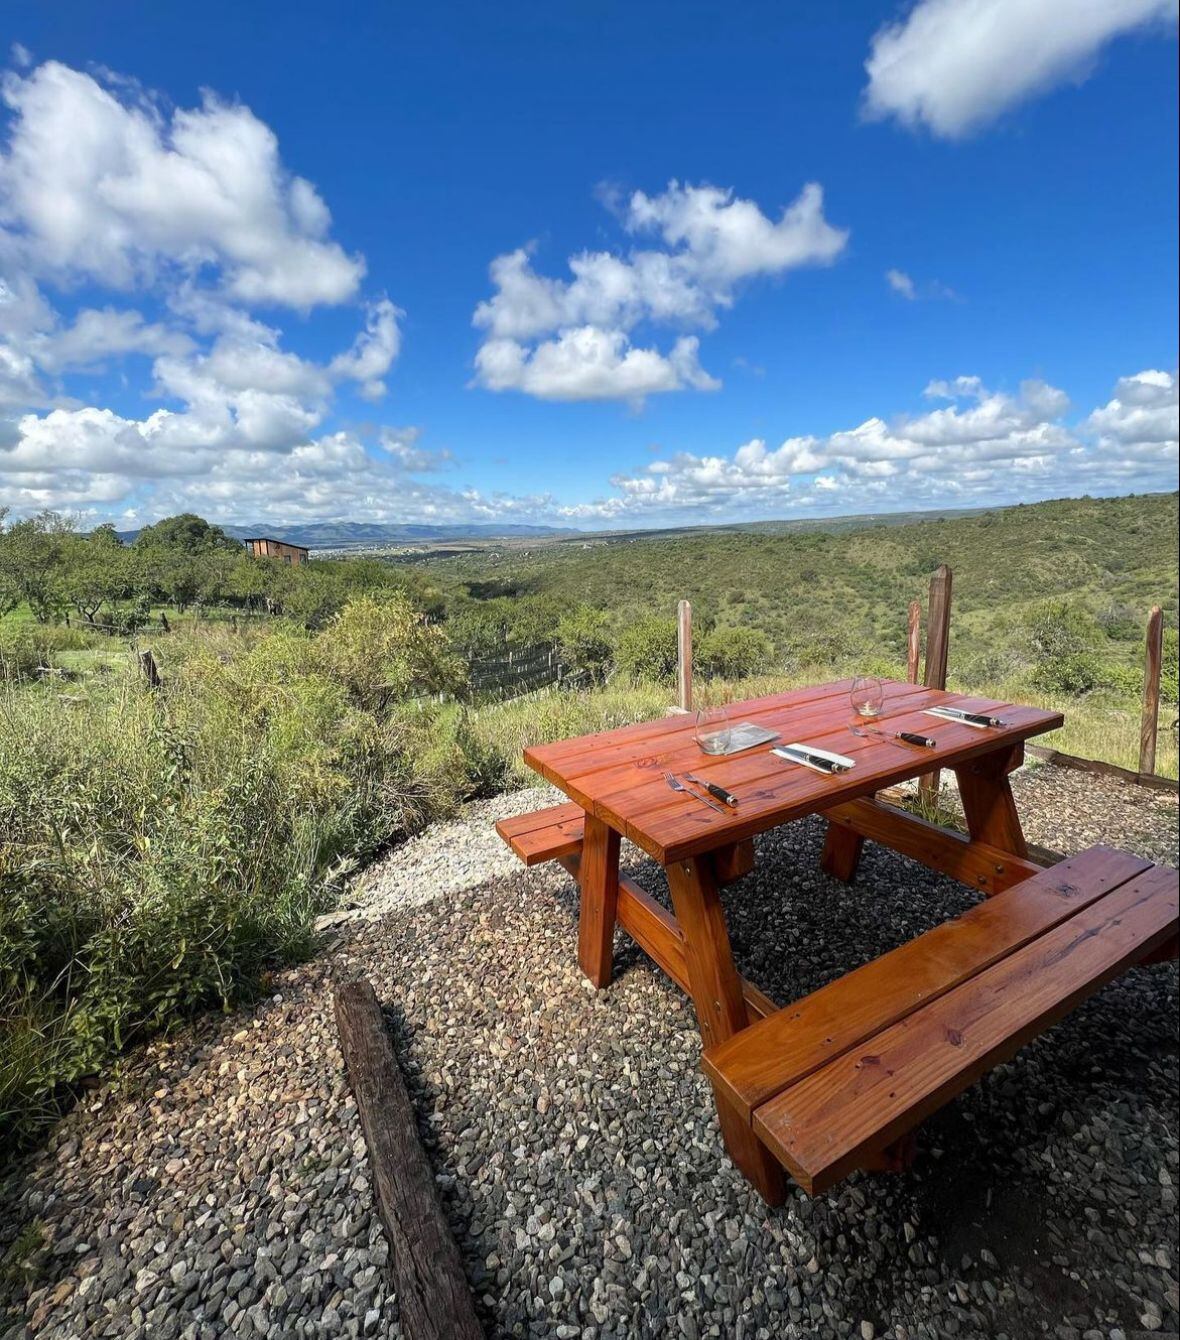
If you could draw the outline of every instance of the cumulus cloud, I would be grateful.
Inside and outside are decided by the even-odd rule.
[[[662,324],[708,331],[716,326],[719,311],[732,306],[741,281],[834,261],[846,245],[848,234],[824,219],[822,189],[812,182],[773,220],[753,202],[711,185],[689,186],[674,182],[659,196],[636,190],[618,211],[623,230],[635,238],[655,238],[660,248],[634,246],[627,253],[581,252],[568,259],[569,279],[551,278],[534,270],[530,248],[521,248],[496,258],[489,267],[495,293],[477,307],[472,321],[486,336],[476,358],[476,383],[494,391],[518,390],[538,398],[557,400],[622,399],[638,404],[649,394],[691,388],[710,391],[720,384],[699,365],[699,343],[695,336],[681,335],[667,352],[633,343],[636,327]]]
[[[87,279],[117,290],[135,289],[169,268],[195,275],[212,266],[225,292],[238,302],[301,308],[347,300],[356,294],[365,266],[327,237],[331,216],[312,184],[284,169],[274,133],[245,106],[228,104],[207,93],[201,107],[164,114],[152,100],[125,84],[108,88],[91,76],[50,60],[24,75],[10,72],[0,86],[0,95],[12,114],[9,144],[0,156],[0,219],[12,251],[30,273],[67,280]]]
[[[873,38],[865,67],[869,78],[863,101],[866,115],[876,119],[893,117],[909,128],[923,127],[941,137],[960,138],[996,119],[1009,108],[1068,81],[1081,82],[1087,77],[1100,50],[1119,35],[1154,25],[1175,25],[1175,0],[919,0],[902,20],[883,26]]]
[[[1177,444],[1177,376],[1149,371],[1119,380],[1114,399],[1073,426],[1065,421],[1071,404],[1063,391],[1035,378],[1022,382],[1016,394],[990,389],[975,375],[930,382],[924,391],[928,400],[946,402],[919,414],[877,417],[824,436],[789,437],[776,447],[757,437],[724,454],[680,453],[612,478],[613,494],[562,509],[562,515],[582,522],[778,515],[795,511],[895,510],[900,506],[966,506],[1011,498],[1015,479],[1019,497],[1075,494],[1081,490],[1173,487]]]
[[[332,240],[329,209],[313,186],[284,167],[274,132],[244,107],[207,94],[199,108],[170,110],[133,81],[107,73],[95,76],[49,62],[0,79],[6,133],[0,145],[0,507],[94,506],[154,497],[159,507],[205,499],[235,512],[281,498],[290,505],[306,485],[300,516],[328,504],[327,477],[334,471],[341,486],[335,511],[378,488],[407,498],[413,472],[440,468],[447,453],[413,446],[413,440],[375,426],[365,437],[331,431],[330,419],[342,387],[375,401],[385,394],[385,377],[401,351],[400,309],[386,296],[362,304],[359,286],[365,263]],[[318,360],[287,350],[281,328],[258,313],[345,303],[364,305],[360,330],[347,348]],[[114,377],[123,412],[86,402],[99,375]],[[141,418],[126,413],[128,388],[149,402]],[[109,293],[106,305],[82,306],[76,294]]]
[[[900,270],[891,268],[884,273],[887,283],[892,290],[908,300],[912,301],[916,299],[917,294],[914,282],[908,274]]]

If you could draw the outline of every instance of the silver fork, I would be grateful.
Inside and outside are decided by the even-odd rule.
[[[729,813],[722,805],[687,787],[669,771],[665,771],[663,775],[668,786],[675,791],[685,794],[714,810],[723,814]]]

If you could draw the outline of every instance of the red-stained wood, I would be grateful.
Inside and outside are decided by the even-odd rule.
[[[909,814],[893,806],[867,798],[849,802],[824,813],[830,824],[825,844],[825,857],[835,834],[842,831],[877,842],[991,896],[1040,872],[1044,864],[1029,857],[1021,857]],[[838,861],[828,864],[825,858],[824,869],[838,878],[849,880]]]
[[[845,883],[851,882],[855,876],[859,863],[864,841],[863,835],[850,825],[843,825],[829,818],[820,862],[822,871]],[[862,802],[850,802],[857,805]]]
[[[758,1106],[885,1028],[957,986],[1151,868],[1150,863],[1122,851],[1099,846],[1059,864],[863,966],[776,1013],[726,1043],[707,1049],[703,1063],[706,1074],[747,1120]]]
[[[1158,867],[1120,886],[1015,952],[823,1066],[754,1110],[753,1131],[776,1153],[798,1183],[811,1194],[822,1191],[862,1164],[870,1154],[898,1140],[934,1111],[1066,1015],[1074,1007],[1178,932],[1177,872]]]
[[[687,973],[703,1041],[708,1045],[722,1042],[748,1026],[751,1020],[744,998],[741,981],[734,965],[724,915],[711,867],[706,860],[689,860],[669,868],[668,873],[674,907],[684,938]],[[778,1164],[724,1097],[718,1094],[718,1114],[724,1142],[736,1165],[769,1204],[780,1204],[785,1197],[785,1180]]]
[[[639,946],[686,994],[690,994],[683,936],[676,918],[642,887],[627,877],[620,875],[616,916],[617,923]],[[775,1012],[779,1007],[771,998],[743,977],[740,984],[750,1019],[761,1019]],[[561,864],[577,882],[580,877],[580,861],[576,854],[559,858]]]
[[[580,866],[580,901],[578,947],[578,961],[584,973],[595,986],[602,989],[611,981],[613,935],[616,919],[619,882],[619,834],[593,815],[586,816]]]
[[[735,882],[752,871],[755,864],[755,851],[752,838],[716,849],[711,855],[715,877],[720,885],[724,886]]]
[[[571,802],[498,821],[495,829],[525,866],[532,866],[579,852],[582,845],[585,817],[585,812],[580,805]]]
[[[997,750],[955,768],[961,802],[971,838],[1021,857],[1027,857],[1027,847],[1008,777],[1023,759],[1023,752]]]
[[[930,581],[924,681],[927,687],[946,689],[953,577],[950,569],[944,564],[937,568]],[[920,789],[929,795],[936,795],[940,786],[940,773],[937,768],[919,777]]]
[[[701,755],[683,718],[671,718],[634,728],[528,750],[525,758],[588,812],[596,814],[663,864],[740,841],[808,813],[866,795],[912,777],[934,756],[952,766],[1019,743],[1025,738],[1061,725],[1060,714],[895,682],[888,684],[884,722],[894,729],[918,729],[938,740],[938,749],[926,753],[895,741],[852,736],[846,682],[734,706],[733,715],[757,720],[778,731],[785,741],[800,739],[852,755],[858,763],[849,773],[830,778],[786,763],[762,748],[719,759]],[[663,770],[692,771],[728,787],[740,797],[737,808],[720,815],[688,797],[668,791]],[[926,716],[921,709],[942,703],[991,712],[1011,722],[1007,728],[983,731]]]

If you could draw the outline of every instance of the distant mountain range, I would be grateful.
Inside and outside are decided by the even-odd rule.
[[[569,528],[521,524],[452,524],[448,525],[394,524],[339,521],[284,525],[245,526],[226,524],[221,529],[236,539],[268,537],[312,549],[323,549],[372,544],[393,544],[482,539],[572,536],[580,532]],[[118,532],[125,542],[132,542],[138,534],[137,530]]]

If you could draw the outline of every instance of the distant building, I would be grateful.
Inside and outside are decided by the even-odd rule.
[[[293,565],[305,562],[310,555],[307,548],[271,538],[260,537],[245,539],[243,542],[248,551],[256,558],[270,558]]]

